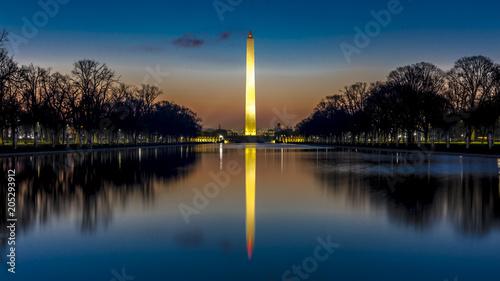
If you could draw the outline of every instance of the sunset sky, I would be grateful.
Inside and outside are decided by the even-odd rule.
[[[14,40],[6,46],[20,64],[32,63],[68,74],[74,61],[84,58],[106,63],[125,83],[139,85],[144,82],[158,85],[164,92],[160,99],[173,101],[191,108],[201,117],[206,128],[244,129],[246,36],[251,28],[255,39],[257,123],[258,129],[271,128],[278,122],[293,125],[309,115],[322,97],[337,93],[345,86],[358,81],[369,82],[384,80],[389,71],[399,66],[425,61],[432,62],[446,71],[462,56],[485,55],[500,63],[500,3],[496,1],[455,1],[401,0],[399,5],[393,1],[360,0],[356,1],[237,0],[175,1],[153,1],[41,0],[40,3],[51,3],[47,11],[36,1],[3,1],[0,10],[0,28],[7,28]],[[349,63],[340,47],[342,42],[355,46],[356,26],[363,30],[367,24],[375,20],[371,11],[387,10],[390,5],[396,12],[379,30],[372,31],[371,41],[359,49],[360,53],[352,55]],[[221,9],[227,4],[230,10],[218,13],[214,3]],[[154,70],[160,71],[155,79]],[[53,3],[58,3],[55,10]]]

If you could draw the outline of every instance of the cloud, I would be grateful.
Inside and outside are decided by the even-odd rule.
[[[210,34],[211,33],[201,32],[200,34],[186,33],[180,38],[173,41],[172,40],[172,44],[183,47],[187,48],[194,47],[198,47],[207,43],[213,43],[228,40],[232,38],[233,34],[240,34],[246,38],[245,32],[235,32],[232,30],[228,30],[219,32],[216,37]]]
[[[231,30],[229,31],[224,31],[219,33],[218,35],[218,39],[221,40],[226,40],[231,38],[233,31]]]
[[[172,44],[187,48],[192,47],[196,47],[200,46],[204,44],[204,40],[197,38],[197,34],[187,33],[180,38],[173,41]]]

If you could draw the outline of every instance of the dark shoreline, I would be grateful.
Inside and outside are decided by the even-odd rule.
[[[336,149],[340,148],[392,152],[397,152],[450,155],[465,156],[483,157],[500,158],[500,146],[496,145],[489,149],[487,144],[471,144],[470,148],[466,149],[464,144],[451,144],[450,148],[446,148],[446,144],[436,143],[433,149],[429,143],[422,143],[420,148],[415,144],[409,144],[407,147],[404,143],[397,146],[395,144],[385,145],[387,144],[377,145],[362,145],[319,143],[304,142],[306,143],[288,143],[286,144],[308,145],[330,149]],[[45,154],[70,153],[111,150],[133,149],[144,148],[155,148],[184,145],[203,144],[212,144],[208,143],[188,142],[184,143],[156,144],[142,145],[95,145],[92,147],[85,145],[81,147],[72,144],[69,148],[64,145],[57,145],[53,148],[49,145],[41,145],[36,149],[32,146],[20,145],[17,150],[7,146],[0,147],[0,157],[27,156]]]
[[[465,149],[465,144],[450,144],[450,148],[446,148],[446,144],[441,143],[437,143],[432,148],[430,143],[422,143],[420,147],[416,144],[409,144],[407,147],[404,143],[397,146],[394,144],[386,145],[388,144],[377,145],[359,145],[343,144],[309,143],[307,143],[298,143],[296,144],[309,145],[313,145],[328,148],[341,148],[365,150],[376,150],[390,152],[403,152],[412,153],[435,154],[465,156],[483,157],[500,158],[500,146],[496,145],[489,149],[487,144],[479,144],[475,143],[470,145],[469,149]]]
[[[185,143],[154,144],[144,145],[96,145],[92,148],[88,146],[84,145],[81,148],[77,145],[71,145],[69,148],[64,145],[56,145],[53,149],[51,145],[40,145],[37,149],[32,146],[27,147],[23,147],[24,145],[19,146],[17,151],[10,147],[0,147],[0,157],[27,156],[34,155],[47,154],[70,153],[87,152],[94,151],[117,150],[135,149],[142,148],[154,148],[185,145],[200,144],[200,143],[187,142]]]

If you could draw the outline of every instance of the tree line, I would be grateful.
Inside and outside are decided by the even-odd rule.
[[[297,127],[300,134],[353,142],[384,141],[399,142],[404,140],[412,142],[421,137],[437,139],[456,137],[468,142],[477,139],[478,135],[493,137],[500,115],[500,66],[491,59],[483,56],[473,56],[460,58],[449,71],[443,71],[431,63],[423,62],[397,68],[389,73],[386,81],[378,81],[370,84],[359,82],[346,87],[339,93],[322,99],[310,116],[300,122]]]
[[[96,142],[119,143],[136,143],[140,141],[156,142],[197,136],[201,129],[201,119],[189,108],[167,101],[155,101],[163,93],[157,86],[144,84],[139,86],[128,85],[120,81],[115,72],[103,63],[86,59],[76,61],[70,74],[52,73],[51,69],[32,65],[19,65],[8,53],[4,43],[8,41],[8,32],[4,29],[0,34],[0,144],[4,145],[4,136],[10,136],[13,144],[21,136],[29,136],[36,141],[43,139],[55,144],[68,143],[70,138],[75,143],[92,145]]]

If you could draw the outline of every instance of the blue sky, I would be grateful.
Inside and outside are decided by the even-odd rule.
[[[401,12],[391,15],[391,19],[358,54],[353,54],[349,63],[339,45],[343,42],[354,46],[355,26],[364,30],[367,24],[374,21],[371,11],[387,10],[390,1],[367,1],[219,0],[224,5],[239,4],[224,13],[222,21],[214,6],[214,1],[122,1],[42,0],[41,3],[58,3],[58,12],[48,15],[37,1],[7,2],[0,5],[0,26],[26,40],[19,44],[17,52],[10,46],[16,60],[22,64],[33,63],[66,73],[70,71],[73,61],[85,58],[94,59],[107,64],[128,84],[141,84],[149,74],[148,70],[158,68],[169,75],[158,80],[146,79],[151,83],[156,83],[166,93],[160,98],[175,101],[191,108],[203,118],[205,127],[216,127],[220,124],[227,129],[242,129],[244,122],[244,106],[246,33],[252,28],[255,38],[257,82],[257,120],[259,128],[270,128],[278,112],[287,111],[293,118],[288,122],[294,123],[307,116],[322,97],[337,93],[344,86],[358,81],[371,82],[384,79],[389,71],[397,67],[422,61],[432,62],[447,71],[460,56],[485,55],[500,63],[500,4],[496,1],[455,1],[401,0],[398,6]],[[23,32],[24,17],[39,30],[28,37]]]

